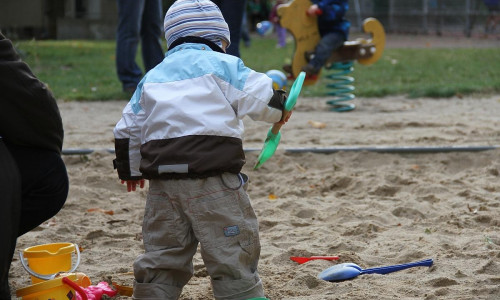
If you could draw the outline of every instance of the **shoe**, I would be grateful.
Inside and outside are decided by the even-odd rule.
[[[311,65],[312,64],[307,64],[300,69],[305,72],[307,76],[317,75],[319,73],[320,69],[318,69]]]
[[[290,64],[286,64],[282,66],[282,68],[285,72],[289,74],[293,73],[292,66]]]
[[[304,54],[306,61],[309,62],[313,59],[315,55],[314,51],[306,51]]]

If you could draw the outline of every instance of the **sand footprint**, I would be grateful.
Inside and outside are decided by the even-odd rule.
[[[369,223],[364,223],[355,226],[352,228],[342,233],[343,236],[362,236],[366,237],[373,238],[377,236],[377,233],[387,230],[379,226]]]
[[[401,217],[409,219],[425,219],[425,215],[419,211],[415,209],[406,207],[398,207],[392,211],[392,214],[397,217]]]
[[[459,283],[455,280],[450,278],[444,277],[438,277],[440,278],[436,278],[429,281],[428,282],[431,286],[436,287],[446,287],[456,285]]]
[[[396,195],[396,194],[400,189],[399,187],[393,186],[383,185],[377,187],[372,191],[369,192],[369,194],[384,197],[392,197]]]
[[[500,264],[492,260],[490,260],[478,270],[475,273],[479,274],[496,275],[500,274]]]

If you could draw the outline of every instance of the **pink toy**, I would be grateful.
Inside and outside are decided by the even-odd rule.
[[[63,278],[63,282],[68,285],[75,289],[77,293],[76,298],[78,300],[101,300],[102,296],[105,294],[111,297],[117,295],[117,291],[112,289],[107,282],[101,282],[94,286],[89,286],[85,288],[81,287],[77,284],[65,277]]]

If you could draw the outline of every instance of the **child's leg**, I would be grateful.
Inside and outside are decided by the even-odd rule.
[[[343,35],[340,33],[328,33],[322,37],[320,41],[316,47],[315,50],[314,56],[309,63],[315,69],[319,71],[324,65],[333,52],[339,48],[343,45],[344,41]]]
[[[286,35],[287,31],[286,28],[282,27],[279,25],[277,25],[276,28],[277,33],[278,37],[278,45],[281,47],[285,47],[286,45]]]
[[[143,237],[145,249],[145,253],[137,258],[134,264],[134,272],[135,278],[133,299],[178,299],[182,291],[183,286],[189,281],[193,274],[192,258],[196,252],[198,243],[192,232],[191,225],[185,216],[177,199],[168,195],[170,181],[151,180],[146,206],[143,227]]]
[[[257,271],[257,267],[260,254],[260,244],[258,232],[258,223],[248,196],[240,183],[240,178],[233,174],[225,174],[221,176],[207,178],[206,186],[211,188],[209,190],[205,189],[204,196],[190,199],[189,206],[191,213],[194,231],[201,245],[201,253],[208,272],[211,277],[215,299],[225,299],[238,300],[264,296],[262,284]]]

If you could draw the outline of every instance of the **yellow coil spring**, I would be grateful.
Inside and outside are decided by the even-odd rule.
[[[356,97],[353,93],[355,87],[353,86],[354,78],[346,75],[354,71],[353,65],[353,61],[350,62],[337,62],[325,67],[326,71],[327,70],[333,71],[328,74],[325,77],[331,80],[331,83],[327,84],[327,88],[331,91],[327,92],[327,96],[334,96],[334,98],[325,102],[333,107],[329,110],[339,112],[344,112],[353,110],[355,107],[355,105],[351,103],[346,103],[344,102],[352,100]]]

